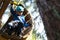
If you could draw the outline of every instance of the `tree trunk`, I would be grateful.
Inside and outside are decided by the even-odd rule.
[[[60,13],[59,15],[60,11],[59,13],[60,9],[60,2],[59,4],[60,1],[58,0],[36,0],[37,5],[39,9],[40,14],[42,18],[45,28],[48,40],[60,40]]]

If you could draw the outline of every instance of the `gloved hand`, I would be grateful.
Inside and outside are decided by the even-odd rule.
[[[13,2],[15,1],[10,1],[10,4],[13,5]]]

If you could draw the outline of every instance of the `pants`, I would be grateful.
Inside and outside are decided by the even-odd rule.
[[[23,25],[20,21],[16,27],[15,27],[8,25],[7,26],[7,30],[8,28],[7,32],[10,36],[12,33],[12,32],[16,32],[15,33],[18,37],[21,32],[22,27],[23,29]]]
[[[18,37],[19,35],[20,34],[22,30],[21,29],[23,28],[23,24],[20,22],[19,22],[17,27],[15,27],[15,32],[17,35]]]
[[[9,34],[7,35],[11,35],[14,30],[14,27],[9,25],[7,25],[7,30],[5,31]]]

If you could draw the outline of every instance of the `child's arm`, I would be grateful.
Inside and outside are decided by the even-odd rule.
[[[11,1],[9,6],[11,14],[14,15],[15,15],[15,11],[13,7],[14,4],[12,3],[15,1]]]
[[[14,6],[12,5],[11,4],[10,10],[11,14],[15,15],[14,14],[14,11],[12,7]]]

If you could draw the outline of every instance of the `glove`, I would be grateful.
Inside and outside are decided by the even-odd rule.
[[[10,4],[13,5],[13,2],[15,1],[10,1]]]

